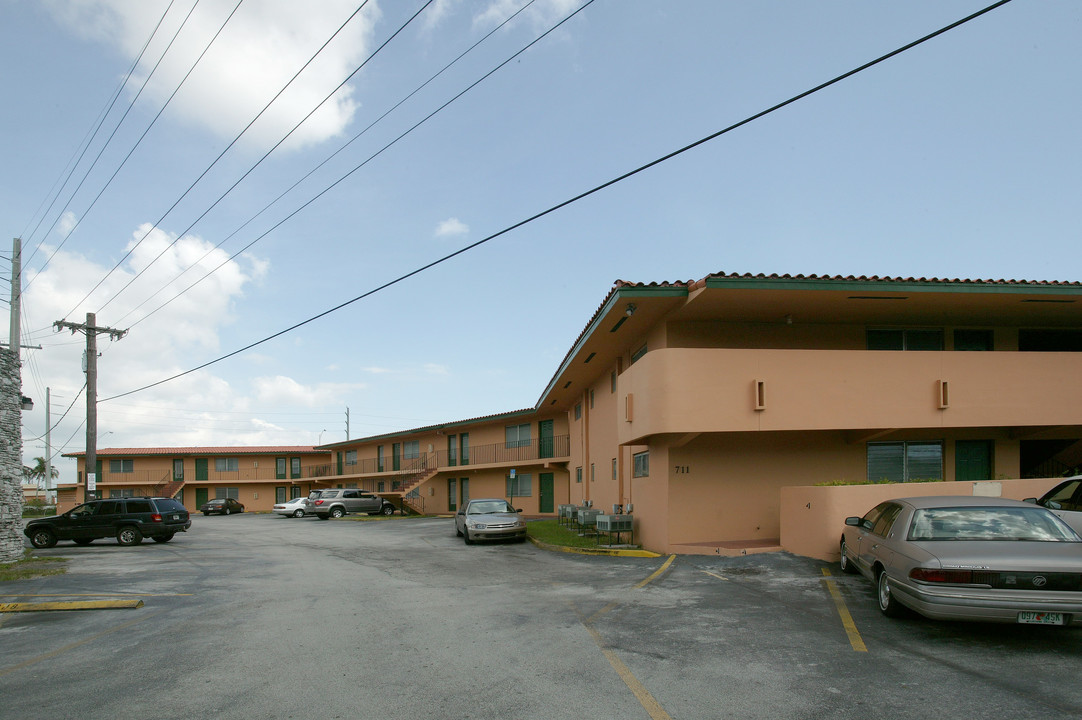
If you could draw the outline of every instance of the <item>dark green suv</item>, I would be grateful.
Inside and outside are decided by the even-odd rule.
[[[30,520],[23,531],[35,548],[51,548],[60,540],[73,540],[76,544],[85,545],[99,538],[115,537],[120,545],[128,546],[140,544],[145,536],[152,538],[157,542],[169,542],[177,532],[185,532],[191,525],[189,512],[178,500],[160,497],[131,497],[91,500],[61,515]]]

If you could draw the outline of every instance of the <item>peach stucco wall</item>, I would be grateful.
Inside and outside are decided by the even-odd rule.
[[[901,497],[956,495],[982,495],[1020,500],[1029,497],[1038,497],[1059,482],[1062,478],[1044,479],[1015,479],[978,482],[957,482],[859,485],[855,486],[803,486],[783,487],[780,492],[780,512],[781,544],[786,550],[795,554],[830,561],[837,561],[839,557],[839,541],[846,517],[863,515],[877,504],[885,500]]]
[[[618,423],[621,442],[667,433],[781,430],[964,427],[1075,425],[1078,421],[1078,407],[1082,406],[1082,383],[1076,382],[1082,367],[1082,356],[1075,353],[909,352],[806,350],[662,349],[649,352],[620,376],[620,398],[632,395],[633,421]],[[763,382],[763,409],[756,410],[756,381]],[[947,404],[941,408],[940,381],[947,381]]]

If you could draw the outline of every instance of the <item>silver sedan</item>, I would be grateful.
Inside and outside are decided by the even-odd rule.
[[[274,513],[289,517],[299,518],[304,516],[307,509],[307,503],[308,501],[306,497],[298,497],[282,503],[276,503],[272,509]]]
[[[861,573],[875,584],[880,611],[889,616],[903,615],[908,608],[932,619],[1055,625],[1082,625],[1082,538],[1050,511],[1027,503],[996,498],[943,496],[894,499],[881,503],[862,517],[848,517],[840,543],[840,564],[843,571]]]
[[[464,538],[465,544],[469,545],[478,540],[515,539],[524,542],[527,533],[525,521],[520,517],[519,512],[503,499],[472,499],[459,509],[455,517],[456,534]]]

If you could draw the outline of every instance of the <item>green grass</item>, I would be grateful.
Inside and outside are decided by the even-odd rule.
[[[29,549],[25,551],[23,559],[10,563],[0,563],[0,582],[19,580],[53,575],[57,575],[66,573],[68,559],[57,557],[34,557]]]
[[[567,547],[594,548],[598,547],[597,538],[592,535],[585,537],[579,537],[578,533],[560,525],[558,519],[545,519],[543,520],[531,520],[527,522],[527,532],[529,536],[540,542],[552,545]]]

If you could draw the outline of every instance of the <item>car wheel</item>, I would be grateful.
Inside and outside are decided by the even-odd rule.
[[[292,515],[295,518],[300,518],[304,516],[304,511],[300,509],[296,509]]]
[[[160,543],[165,543],[170,541],[174,537],[174,533],[169,533],[167,534],[153,537],[153,541]]]
[[[228,508],[226,508],[223,514],[227,515],[231,514],[231,510]]]
[[[132,546],[140,544],[143,538],[142,534],[137,527],[130,526],[121,527],[117,532],[117,540],[120,545],[125,546]]]
[[[847,544],[843,536],[840,542],[840,554],[839,565],[843,573],[852,574],[856,573],[857,569],[852,561],[847,557]]]
[[[336,518],[341,518],[345,514],[343,508],[333,508],[330,512],[330,517]]]
[[[93,541],[93,538],[81,538],[74,540],[75,544],[82,546],[90,545]]]
[[[458,527],[456,522],[455,528],[456,530],[456,536],[458,537],[462,537],[463,533],[462,532]]]
[[[465,545],[471,545],[475,543],[470,537],[468,528],[464,527],[462,533],[464,540]]]
[[[885,615],[889,617],[898,617],[904,614],[904,608],[893,595],[890,588],[889,579],[885,570],[880,569],[877,579],[877,596],[880,610]]]
[[[205,516],[209,516],[210,514],[210,512],[208,511],[203,511],[202,515],[203,514]]]
[[[36,548],[42,549],[46,548],[50,548],[56,545],[57,541],[55,533],[51,530],[47,528],[43,528],[34,531],[30,537],[31,544]]]
[[[395,510],[394,506],[389,503],[382,506],[380,513],[385,516],[390,516],[394,514]]]

